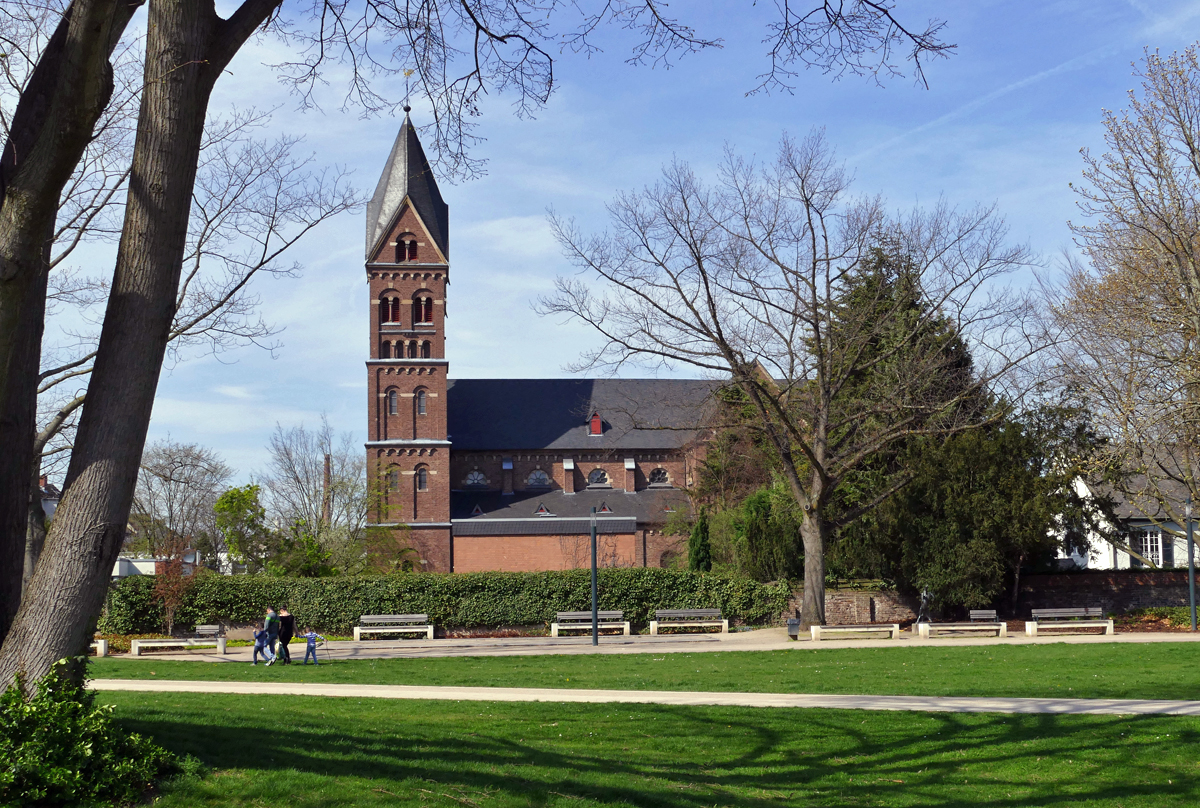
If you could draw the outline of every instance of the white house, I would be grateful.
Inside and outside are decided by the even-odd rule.
[[[1148,497],[1139,497],[1135,502],[1112,491],[1115,502],[1116,531],[1124,544],[1161,568],[1187,568],[1186,526],[1178,524],[1159,503]],[[1097,534],[1091,534],[1087,554],[1077,553],[1059,556],[1064,560],[1072,560],[1080,568],[1099,570],[1127,569],[1145,567],[1140,561]],[[1183,486],[1160,486],[1164,493],[1172,497],[1170,511],[1184,513],[1187,493]],[[1076,479],[1076,492],[1086,500],[1093,500],[1095,496],[1091,487],[1081,479]],[[1200,541],[1200,524],[1193,520],[1193,529]],[[1196,563],[1200,566],[1200,551],[1196,555]]]

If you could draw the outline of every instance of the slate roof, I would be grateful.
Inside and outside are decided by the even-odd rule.
[[[1172,479],[1160,479],[1152,487],[1144,475],[1133,475],[1123,484],[1124,492],[1107,486],[1092,486],[1097,494],[1111,496],[1114,504],[1114,515],[1120,519],[1148,519],[1157,520],[1170,519],[1171,515],[1163,507],[1157,495],[1161,494],[1178,514],[1183,514],[1188,494],[1187,486]],[[1200,513],[1194,506],[1193,513]]]
[[[406,114],[373,196],[367,206],[366,227],[366,260],[370,260],[392,224],[404,200],[408,198],[426,226],[443,256],[449,259],[448,242],[449,224],[448,207],[443,199],[410,117]]]
[[[599,516],[633,518],[638,524],[663,524],[673,516],[669,508],[686,515],[690,513],[689,498],[684,490],[666,487],[644,489],[635,493],[627,493],[620,489],[587,489],[571,494],[559,490],[535,491],[520,491],[507,495],[494,491],[452,491],[451,496],[451,518],[457,523],[461,520],[480,522],[491,520],[533,520],[550,523],[554,518],[534,515],[540,505],[560,520],[589,520],[592,506],[599,511],[606,504],[611,513],[598,513]],[[483,511],[482,515],[471,516],[477,505]]]
[[[643,379],[460,379],[448,381],[448,429],[454,450],[516,451],[541,449],[554,450],[678,449],[691,441],[708,414],[712,392],[720,386],[719,381]],[[603,422],[603,435],[590,436],[588,420],[593,411],[599,411]]]

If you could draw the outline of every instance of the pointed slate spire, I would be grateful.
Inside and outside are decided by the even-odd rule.
[[[443,256],[448,259],[448,207],[442,198],[432,171],[408,113],[409,109],[405,107],[406,116],[401,126],[374,194],[367,207],[366,260],[372,260],[406,199],[410,201]]]

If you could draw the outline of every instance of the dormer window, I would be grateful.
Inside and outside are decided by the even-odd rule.
[[[590,418],[589,429],[589,436],[602,436],[603,432],[603,423],[598,411],[592,414]]]

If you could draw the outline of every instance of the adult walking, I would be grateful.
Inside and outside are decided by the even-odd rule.
[[[281,607],[279,613],[279,637],[280,647],[277,655],[282,664],[287,665],[291,663],[289,647],[289,644],[295,633],[295,618],[286,607]]]
[[[268,643],[272,656],[276,656],[276,643],[278,639],[280,627],[279,617],[273,607],[268,607],[264,621],[264,629],[267,633],[268,637]]]

